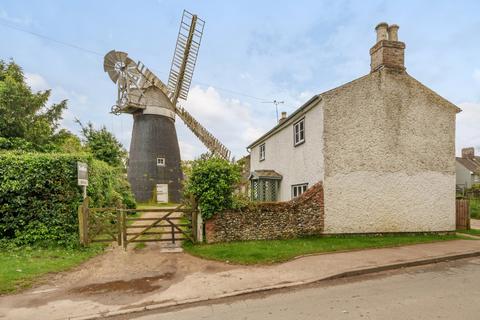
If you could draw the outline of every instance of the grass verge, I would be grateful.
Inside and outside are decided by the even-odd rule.
[[[277,240],[250,241],[195,245],[189,242],[184,242],[184,250],[192,255],[207,259],[221,261],[238,264],[268,264],[286,261],[298,256],[309,254],[374,248],[391,247],[414,244],[460,239],[460,237],[453,235],[446,235],[429,234],[425,235],[383,235],[379,236],[367,235],[338,236],[324,237],[312,237],[296,239]]]
[[[0,294],[11,293],[17,290],[23,289],[32,285],[36,279],[48,273],[64,271],[78,265],[103,251],[104,245],[103,244],[93,245],[87,248],[70,249],[60,248],[19,248],[0,251]]]
[[[478,236],[480,236],[480,230],[478,229],[471,229],[469,230],[459,230],[456,232],[461,233],[462,233]]]

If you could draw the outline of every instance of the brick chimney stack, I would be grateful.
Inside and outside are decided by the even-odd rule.
[[[282,123],[286,120],[287,116],[287,112],[283,112],[285,111],[281,112],[281,117],[278,122],[280,124]]]
[[[370,49],[371,61],[371,73],[381,68],[385,67],[401,71],[405,71],[404,60],[405,43],[398,41],[398,32],[399,26],[394,24],[389,26],[384,22],[377,24],[375,29],[377,34],[377,43]]]

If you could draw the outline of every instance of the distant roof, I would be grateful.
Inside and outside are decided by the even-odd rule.
[[[259,178],[270,179],[281,180],[282,178],[282,176],[280,174],[273,170],[255,170],[250,174],[249,179],[261,179]]]
[[[456,157],[456,160],[461,164],[467,169],[474,173],[480,174],[480,157],[476,157],[478,156],[472,158],[468,158]]]

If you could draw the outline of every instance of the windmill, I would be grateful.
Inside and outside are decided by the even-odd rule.
[[[205,22],[195,15],[184,10],[181,21],[169,76],[168,83],[165,84],[141,62],[136,62],[129,57],[127,53],[113,50],[106,54],[104,60],[104,70],[118,87],[117,101],[111,111],[115,114],[127,113],[132,114],[134,119],[130,149],[127,175],[136,199],[141,202],[148,201],[154,199],[158,202],[179,202],[181,198],[181,181],[183,177],[180,160],[180,154],[175,125],[175,117],[178,116],[209,150],[218,157],[229,160],[231,152],[190,114],[179,104],[179,99],[186,101],[190,87],[203,32]]]

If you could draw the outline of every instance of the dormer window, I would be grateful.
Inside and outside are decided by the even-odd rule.
[[[265,160],[265,143],[264,143],[259,146],[259,160],[261,161]]]

